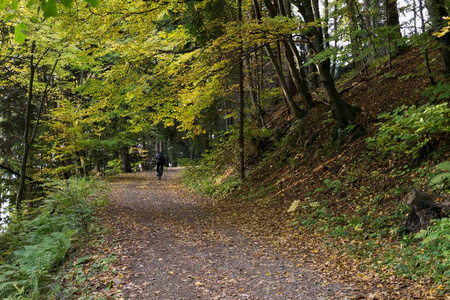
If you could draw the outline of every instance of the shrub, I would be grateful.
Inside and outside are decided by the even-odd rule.
[[[7,232],[0,236],[0,242],[6,240],[10,243],[10,247],[3,255],[3,260],[0,256],[0,298],[11,299],[41,299],[44,292],[45,283],[49,280],[52,269],[59,264],[70,247],[73,235],[81,232],[86,233],[93,218],[93,207],[100,204],[101,196],[98,192],[99,188],[97,182],[84,179],[71,179],[67,181],[61,181],[53,185],[53,190],[43,204],[34,218],[23,220],[17,217],[13,218],[12,222],[8,225]]]
[[[429,183],[430,186],[436,191],[442,191],[449,190],[450,188],[450,161],[449,161],[441,163],[437,167],[438,173],[433,176],[432,177]]]
[[[443,218],[442,219],[434,221],[434,224],[426,229],[421,231],[415,235],[415,239],[420,239],[420,245],[421,251],[418,252],[417,257],[419,267],[424,274],[429,274],[429,276],[433,278],[436,283],[445,285],[448,288],[450,288],[450,218]]]
[[[237,174],[239,165],[238,156],[238,131],[234,128],[219,136],[216,136],[211,149],[203,153],[203,157],[197,162],[197,165],[186,168],[183,174],[183,183],[190,188],[198,192],[212,196],[221,196],[230,193],[241,185],[241,180]],[[258,160],[272,144],[270,131],[267,129],[258,129],[248,124],[245,128],[245,151],[246,155],[245,159],[247,165]]]
[[[410,156],[413,158],[417,158],[429,144],[432,141],[443,139],[450,133],[450,109],[447,103],[435,105],[427,104],[419,107],[413,106],[409,107],[403,106],[395,110],[391,113],[382,113],[379,118],[388,120],[383,123],[379,123],[380,128],[378,133],[375,137],[367,138],[368,147],[374,147],[384,152],[394,152],[402,156]]]

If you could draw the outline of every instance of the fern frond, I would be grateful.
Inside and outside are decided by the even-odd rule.
[[[447,161],[442,163],[438,165],[437,166],[437,170],[446,171],[450,171],[450,161]]]
[[[450,172],[446,172],[438,174],[431,179],[429,183],[432,186],[439,185],[445,183],[446,181],[450,181]]]

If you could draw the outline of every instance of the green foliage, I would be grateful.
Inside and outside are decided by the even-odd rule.
[[[48,299],[93,299],[92,296],[93,291],[91,285],[92,281],[107,277],[112,275],[124,276],[114,268],[113,263],[116,259],[116,255],[105,253],[105,255],[88,255],[75,259],[70,265],[66,264],[64,268],[61,268],[54,278],[51,290],[48,294]],[[103,241],[98,241],[96,247],[106,246],[102,245]],[[111,281],[106,284],[112,285]]]
[[[338,179],[334,180],[329,179],[325,179],[324,182],[323,182],[327,190],[331,191],[333,195],[339,194],[342,190],[343,186],[342,182]]]
[[[52,269],[63,259],[71,244],[72,237],[76,234],[86,234],[93,219],[93,207],[102,204],[103,199],[99,193],[100,187],[98,183],[87,179],[72,179],[66,182],[58,182],[53,185],[53,191],[44,202],[37,212],[35,217],[24,220],[16,218],[12,220],[7,229],[0,237],[1,243],[8,241],[8,248],[3,249],[0,258],[0,297],[10,299],[23,299],[27,297],[31,299],[41,299],[45,291],[45,284],[49,281]]]
[[[232,128],[222,135],[215,137],[211,149],[204,152],[201,159],[194,165],[186,169],[183,175],[183,183],[187,186],[203,194],[219,196],[228,194],[237,188],[241,185],[241,181],[237,173],[238,159],[238,129]],[[268,149],[272,143],[270,130],[266,129],[258,129],[251,125],[246,125],[245,130],[245,149],[246,155],[245,160],[248,165],[261,158]],[[187,165],[185,161],[182,165]]]
[[[15,39],[18,43],[22,43],[24,42],[26,38],[26,34],[23,32],[27,30],[28,26],[23,22],[17,25],[16,24],[15,31]]]
[[[237,155],[233,155],[236,151],[237,139],[236,141],[237,135],[232,131],[221,137],[217,137],[211,150],[206,151],[196,165],[186,168],[183,173],[183,183],[190,188],[202,194],[219,196],[220,195],[224,195],[235,189],[241,182],[230,165],[237,164]]]
[[[442,286],[442,290],[450,289],[450,218],[444,218],[439,220],[435,220],[433,225],[415,235],[414,238],[420,240],[418,244],[414,244],[409,235],[404,238],[402,247],[388,251],[385,255],[385,259],[379,262],[383,264],[392,267],[398,273],[414,280],[420,277],[427,277],[432,279],[437,284]]]
[[[441,283],[450,288],[450,218],[444,218],[435,221],[433,225],[426,229],[421,231],[415,235],[415,239],[420,239],[420,249],[422,250],[417,253],[417,259],[420,263],[420,271],[430,276],[439,284]]]
[[[432,176],[431,180],[429,181],[429,185],[435,189],[433,190],[442,191],[449,190],[450,188],[450,162],[448,161],[447,161],[442,163],[437,166],[437,170],[440,171],[440,172]]]
[[[427,104],[419,107],[413,106],[409,107],[403,106],[395,110],[391,113],[382,113],[379,118],[388,120],[386,122],[377,124],[380,126],[379,131],[376,136],[367,138],[368,146],[376,148],[383,152],[394,152],[402,156],[409,156],[416,159],[432,141],[438,141],[444,138],[446,134],[450,133],[450,109],[447,103],[437,104],[438,105]]]
[[[438,84],[433,86],[431,86],[422,92],[423,96],[428,98],[433,102],[437,100],[445,100],[450,99],[450,83],[448,83],[438,82]]]
[[[246,194],[241,196],[244,199],[248,201],[253,201],[257,203],[259,204],[257,205],[264,206],[269,205],[273,203],[273,199],[270,198],[273,194],[276,189],[274,185],[262,185],[254,188],[250,188]]]
[[[183,181],[185,185],[199,193],[204,194],[210,196],[223,196],[228,194],[240,186],[241,182],[239,177],[231,174],[232,172],[231,168],[229,174],[216,174],[211,170],[204,166],[198,166],[194,167],[191,167],[185,170],[183,177],[184,177]]]

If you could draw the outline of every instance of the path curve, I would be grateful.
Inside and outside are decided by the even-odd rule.
[[[113,215],[112,234],[119,237],[115,244],[121,254],[119,258],[125,266],[128,276],[120,282],[124,299],[304,299],[349,299],[349,287],[329,283],[300,259],[288,258],[283,252],[257,233],[253,232],[241,222],[239,227],[232,226],[233,220],[226,219],[220,209],[216,209],[214,201],[193,195],[180,186],[180,168],[171,168],[166,170],[162,180],[158,181],[154,172],[145,172],[119,175],[112,179],[111,206],[107,213]],[[233,217],[239,219],[238,212]]]

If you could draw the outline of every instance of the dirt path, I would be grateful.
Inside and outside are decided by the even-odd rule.
[[[122,294],[125,299],[345,299],[350,299],[349,287],[326,283],[324,279],[301,260],[285,254],[296,250],[277,247],[267,239],[252,231],[245,221],[238,214],[226,214],[210,200],[196,197],[179,186],[179,169],[167,169],[161,181],[156,180],[156,175],[152,172],[118,176],[112,182],[111,200],[113,204],[107,213],[112,217],[111,234],[117,237],[115,244],[127,276],[117,282],[122,287]],[[239,220],[239,226],[232,225]]]

